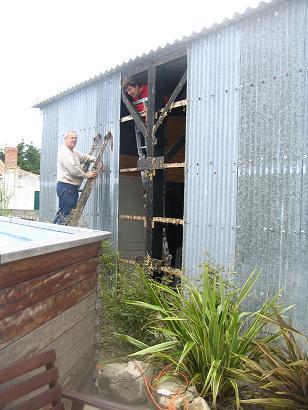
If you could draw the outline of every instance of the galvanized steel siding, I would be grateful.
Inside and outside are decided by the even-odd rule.
[[[120,73],[116,73],[99,81],[91,86],[86,87],[66,96],[54,103],[43,108],[44,122],[42,152],[43,158],[41,171],[43,184],[42,188],[41,219],[52,219],[56,210],[56,194],[55,190],[56,180],[56,160],[58,149],[63,143],[63,138],[68,130],[75,130],[78,134],[77,150],[87,153],[91,147],[93,138],[99,131],[103,136],[110,130],[113,135],[113,152],[108,145],[104,155],[104,160],[106,171],[98,177],[94,188],[85,209],[80,223],[91,228],[113,231],[113,243],[117,243],[118,184],[119,130],[120,102]],[[54,137],[51,143],[50,137],[51,133]]]
[[[237,181],[236,169],[238,150],[240,58],[239,25],[234,24],[193,43],[188,47],[188,97],[186,152],[185,200],[184,213],[184,270],[186,274],[191,275],[195,274],[200,263],[208,259],[217,264],[232,268],[234,256],[234,248],[236,217],[236,203]]]
[[[41,221],[50,222],[53,220],[55,213],[57,209],[56,188],[57,159],[58,147],[58,126],[59,106],[59,102],[57,101],[44,108],[43,125],[43,131],[41,151],[40,180],[40,200],[39,217]]]
[[[115,248],[117,247],[118,235],[118,221],[119,175],[119,158],[120,136],[120,117],[121,95],[120,91],[121,83],[121,73],[116,73],[102,80],[98,83],[97,108],[96,118],[97,124],[102,135],[106,135],[108,131],[111,131],[113,138],[112,144],[109,144],[104,155],[104,162],[106,170],[100,177],[96,186],[97,189],[91,200],[95,217],[92,222],[96,223],[91,227],[106,230],[112,232],[112,238]]]
[[[253,268],[262,269],[262,277],[259,281],[255,303],[282,289],[282,296],[287,304],[297,304],[293,314],[294,324],[303,330],[304,322],[307,330],[308,293],[307,258],[307,175],[303,166],[307,137],[304,133],[304,114],[305,66],[305,32],[307,25],[305,21],[305,0],[298,0],[285,2],[249,19],[241,22],[241,82],[240,105],[241,109],[238,180],[236,252],[236,270],[240,272],[244,279]]]

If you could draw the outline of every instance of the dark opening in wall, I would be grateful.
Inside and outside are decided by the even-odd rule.
[[[163,260],[168,265],[168,260],[172,267],[181,268],[182,259],[183,225],[179,221],[167,223],[164,219],[168,218],[183,220],[184,196],[184,180],[185,144],[186,114],[186,83],[177,96],[162,124],[155,135],[157,139],[154,149],[154,157],[164,156],[164,164],[173,164],[171,168],[155,169],[153,193],[153,216],[163,218],[163,222],[154,222],[153,235],[152,258]],[[131,216],[144,217],[146,213],[144,198],[145,191],[140,171],[124,172],[120,173],[119,236],[119,252],[128,257],[145,255],[145,237],[144,220],[128,217]],[[156,67],[156,80],[155,99],[156,121],[186,70],[187,61],[186,56]],[[138,157],[134,122],[122,101],[121,114],[120,169],[136,168]],[[147,77],[147,72],[143,72],[135,76],[145,84]],[[133,248],[136,252],[133,256]]]

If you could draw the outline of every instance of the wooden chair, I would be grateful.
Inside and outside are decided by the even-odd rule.
[[[72,401],[71,410],[81,410],[87,405],[106,410],[129,410],[130,408],[123,405],[118,405],[102,399],[92,398],[90,396],[67,390],[62,388],[58,382],[59,374],[58,369],[55,365],[56,355],[54,350],[50,350],[39,354],[31,358],[17,362],[4,369],[0,369],[0,410],[6,406],[10,409],[19,410],[34,410],[44,408],[51,408],[54,410],[64,410],[63,397]],[[36,369],[40,369],[40,372],[30,376],[26,374]],[[13,382],[5,386],[2,385],[10,381]],[[32,393],[30,398],[23,397]],[[34,392],[39,388],[40,392]],[[19,401],[14,405],[15,400]],[[21,380],[13,381],[18,378]],[[45,386],[46,389],[42,391]]]

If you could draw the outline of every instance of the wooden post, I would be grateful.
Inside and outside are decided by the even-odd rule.
[[[155,117],[155,96],[156,74],[156,67],[151,67],[148,71],[148,96],[147,119],[147,135],[146,139],[147,155],[149,157],[153,157],[154,151],[153,132]],[[145,207],[146,205],[146,251],[149,256],[152,256],[153,230],[152,232],[153,218],[153,171],[148,171],[147,173]]]
[[[123,90],[121,90],[121,94],[122,100],[128,110],[130,114],[133,118],[136,125],[141,132],[144,136],[146,139],[147,135],[147,130],[146,126],[145,126],[142,118],[136,108],[131,103]]]
[[[156,132],[162,123],[164,119],[179,93],[183,87],[187,80],[187,71],[185,71],[185,72],[174,90],[167,103],[160,115],[160,116],[156,122],[153,133],[157,133]]]

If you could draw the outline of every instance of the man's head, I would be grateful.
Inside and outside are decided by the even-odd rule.
[[[124,91],[132,97],[139,97],[141,92],[142,91],[144,86],[137,80],[131,79],[133,78],[129,78],[125,80],[124,80],[122,84]]]
[[[65,146],[71,150],[73,150],[75,147],[77,143],[77,135],[76,131],[68,131],[64,139],[64,142]]]

